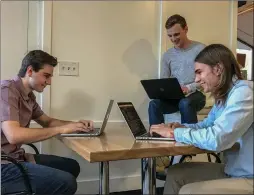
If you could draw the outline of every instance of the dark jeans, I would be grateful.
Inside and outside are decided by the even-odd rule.
[[[201,92],[197,91],[196,92],[180,100],[160,100],[156,99],[150,101],[149,106],[148,112],[149,116],[149,121],[150,125],[164,123],[164,114],[169,114],[174,113],[178,111],[180,111],[181,115],[181,123],[189,123],[189,124],[198,122],[197,116],[197,112],[199,111],[205,106],[206,102],[206,97]]]
[[[33,191],[36,194],[46,195],[53,194],[69,194],[67,195],[75,194],[77,187],[76,177],[79,175],[80,169],[79,164],[75,160],[67,158],[50,155],[38,154],[40,155],[34,155],[37,164],[26,162],[22,162],[22,164],[25,168],[28,174]],[[24,181],[20,172],[18,168],[14,164],[10,163],[8,164],[1,164],[1,190],[2,194],[8,193],[15,192],[25,191]]]

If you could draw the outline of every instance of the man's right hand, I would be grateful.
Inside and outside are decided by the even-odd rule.
[[[58,127],[55,127],[60,129],[60,134],[65,134],[72,133],[77,131],[81,131],[88,132],[92,130],[83,123],[81,122],[71,122],[71,123]]]
[[[185,86],[181,86],[181,88],[184,94],[187,95],[189,93],[189,89]]]

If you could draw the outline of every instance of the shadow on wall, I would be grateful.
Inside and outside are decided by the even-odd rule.
[[[147,118],[147,111],[148,103],[149,99],[140,82],[140,80],[145,79],[149,79],[158,78],[158,61],[155,56],[153,52],[153,49],[151,44],[148,40],[144,39],[140,39],[131,44],[124,53],[122,57],[124,63],[131,73],[138,76],[139,80],[138,79],[136,90],[132,95],[133,99],[131,99],[135,102],[141,102],[138,108],[137,106],[136,108],[139,113],[143,111],[146,112],[141,114],[141,118]],[[143,97],[140,95],[142,90],[143,92]],[[143,100],[140,99],[143,98]]]
[[[57,118],[64,120],[75,120],[82,119],[89,120],[88,118],[84,118],[84,117],[89,116],[91,116],[94,110],[94,105],[93,107],[95,100],[91,96],[78,89],[72,89],[70,90],[69,90],[66,96],[62,97],[63,98],[62,102],[64,102],[61,108],[53,108],[52,111],[52,115]]]
[[[158,72],[158,63],[152,49],[152,45],[151,44],[148,40],[144,39],[140,39],[140,40],[134,42],[124,53],[122,58],[125,65],[127,66],[131,73],[138,75],[141,79],[146,79],[157,78]]]

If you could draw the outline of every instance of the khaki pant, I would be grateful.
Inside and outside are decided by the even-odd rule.
[[[183,163],[174,165],[169,167],[165,184],[164,191],[164,195],[171,194],[253,194],[253,179],[235,178],[229,178],[224,172],[224,165],[219,163],[199,162],[192,162],[188,163]]]

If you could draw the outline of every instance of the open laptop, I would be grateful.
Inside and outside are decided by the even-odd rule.
[[[159,99],[164,100],[175,99],[179,100],[185,97],[185,96],[177,79],[178,78],[167,78],[163,79],[155,79],[145,80],[141,80],[141,84],[142,84],[147,94],[150,99]]]
[[[126,122],[130,129],[132,134],[136,140],[149,140],[168,141],[176,141],[172,138],[169,138],[163,137],[156,133],[152,133],[154,134],[152,135],[148,132],[147,131],[140,118],[136,110],[131,102],[118,102],[117,104]]]
[[[106,125],[107,124],[110,113],[111,112],[114,101],[115,100],[110,100],[109,103],[104,119],[102,124],[101,128],[95,128],[89,132],[84,132],[78,131],[74,133],[62,134],[61,135],[61,136],[68,137],[94,137],[99,136],[104,132]]]

